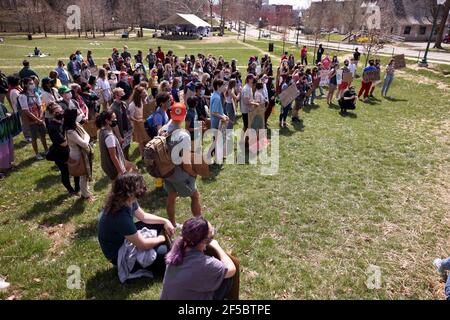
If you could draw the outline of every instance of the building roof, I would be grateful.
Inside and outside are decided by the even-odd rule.
[[[186,25],[191,25],[197,27],[195,28],[204,27],[211,27],[211,25],[197,16],[192,14],[184,14],[176,13],[162,22],[161,21],[160,26],[165,26]]]

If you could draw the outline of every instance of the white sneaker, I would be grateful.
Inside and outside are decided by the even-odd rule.
[[[443,260],[441,259],[435,259],[433,263],[433,264],[436,268],[436,270],[440,275],[442,278],[442,279],[446,280],[447,278],[447,272],[442,268],[442,264]]]
[[[182,224],[178,224],[177,222],[176,226],[176,230],[177,229],[181,231],[183,230],[183,225]]]
[[[40,161],[44,160],[44,158],[41,154],[37,154],[36,156],[36,160]]]
[[[2,291],[7,290],[10,286],[11,285],[7,282],[0,278],[0,291]]]

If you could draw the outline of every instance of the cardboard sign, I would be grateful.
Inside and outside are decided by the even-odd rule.
[[[369,82],[380,81],[381,79],[381,75],[379,70],[375,70],[377,71],[373,71],[365,72],[363,76],[364,82]]]
[[[320,72],[320,76],[321,80],[320,81],[320,85],[321,87],[325,87],[329,85],[330,79],[329,80],[330,70],[321,70]]]
[[[353,82],[353,76],[351,72],[345,72],[344,74],[343,72],[343,77],[342,81],[349,84]]]
[[[249,113],[249,128],[257,131],[265,128],[265,113],[266,109],[262,107],[258,107]],[[288,88],[286,91],[289,90]]]
[[[286,107],[299,96],[300,92],[299,92],[295,83],[294,83],[287,89],[282,92],[279,97],[280,97],[281,103],[283,107]]]
[[[395,61],[395,68],[397,69],[401,69],[406,67],[406,63],[405,56],[403,53],[402,55],[398,55],[393,57],[393,58]]]

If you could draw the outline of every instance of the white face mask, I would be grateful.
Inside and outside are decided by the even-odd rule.
[[[205,90],[201,90],[201,96],[203,97],[205,95],[206,91]]]
[[[33,83],[34,84],[30,84],[29,83],[28,88],[30,91],[34,91],[36,89],[36,85]]]

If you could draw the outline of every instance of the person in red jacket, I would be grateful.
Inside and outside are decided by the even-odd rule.
[[[165,55],[163,51],[162,52],[161,47],[158,47],[158,49],[156,53],[156,55],[157,59],[161,61],[164,65],[165,59]]]
[[[308,51],[307,46],[304,46],[301,51],[301,64],[304,65],[308,65],[308,62],[307,57]]]

